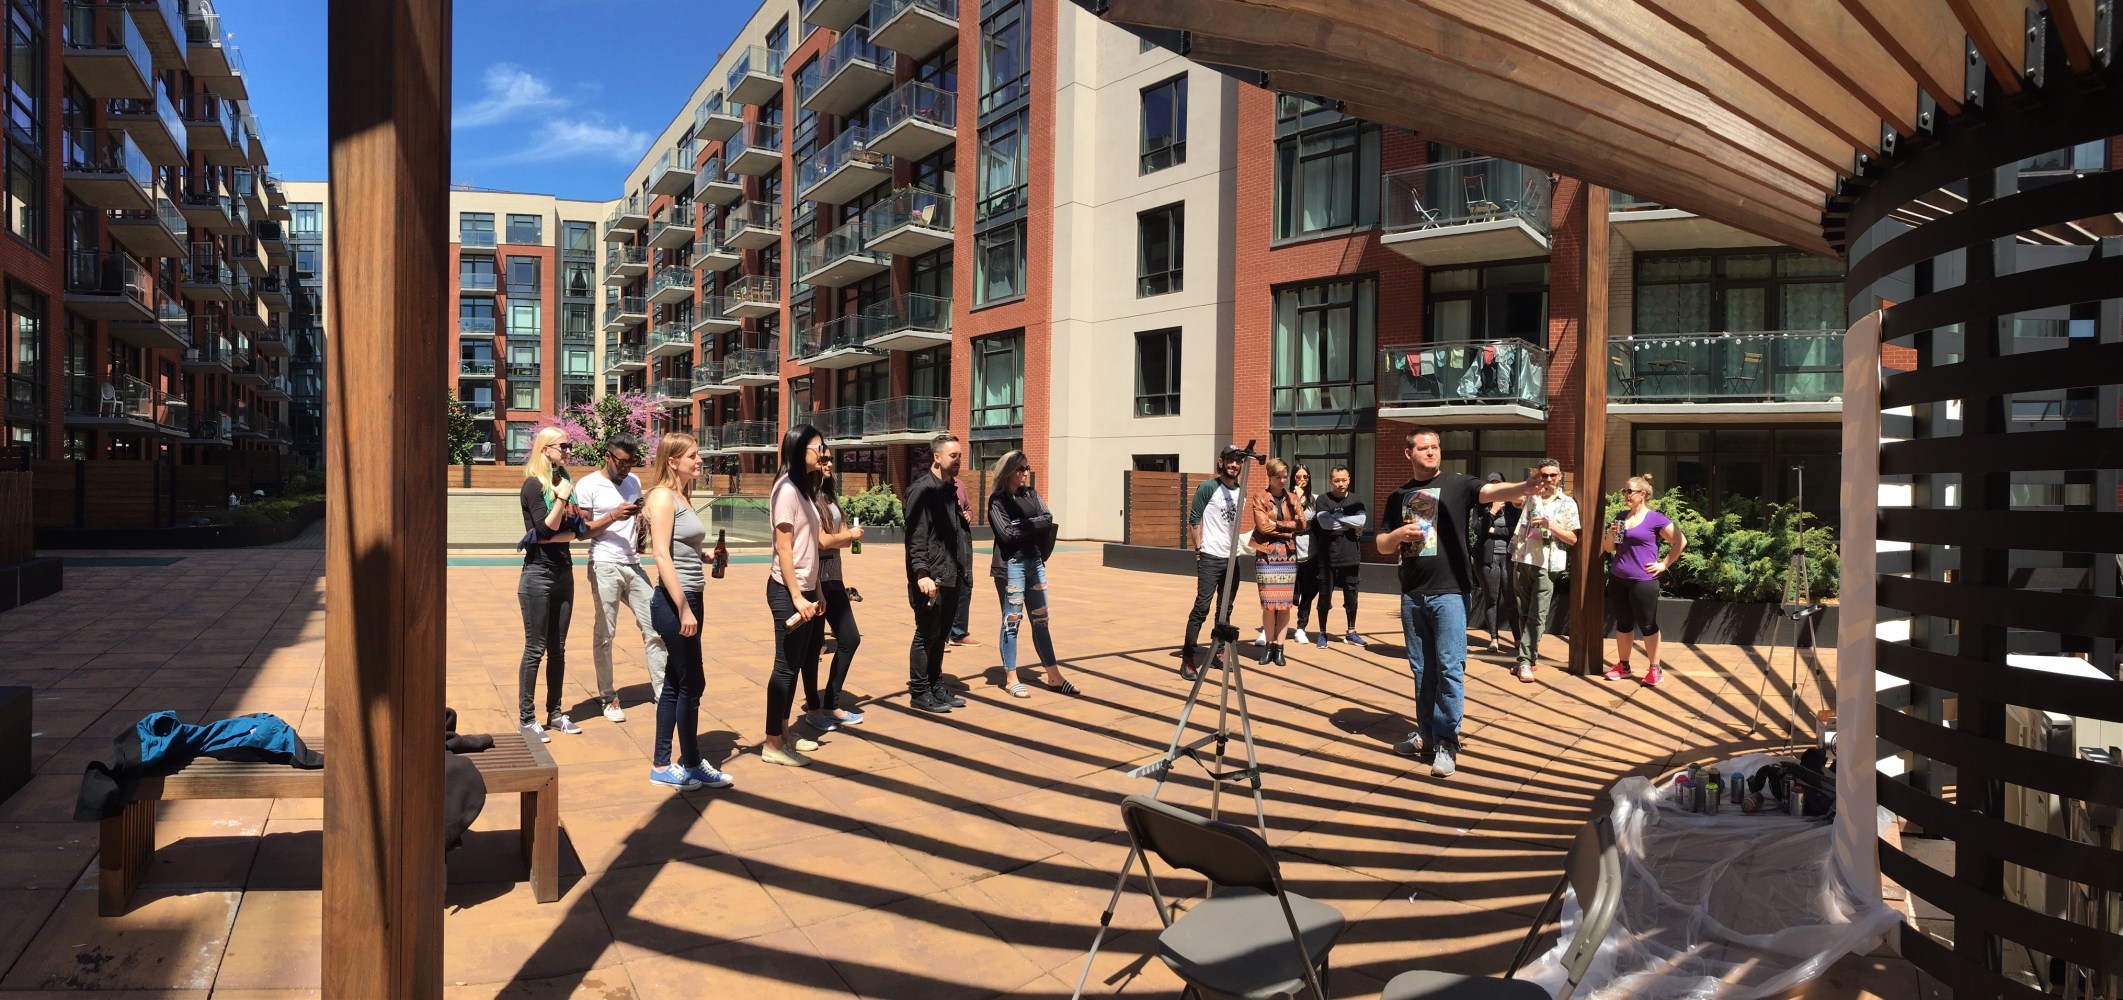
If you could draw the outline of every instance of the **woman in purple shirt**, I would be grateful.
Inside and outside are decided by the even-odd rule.
[[[1628,478],[1622,496],[1627,507],[1603,535],[1602,551],[1614,554],[1606,598],[1614,619],[1619,653],[1617,661],[1602,676],[1610,682],[1631,678],[1630,656],[1635,634],[1641,629],[1648,667],[1641,683],[1654,687],[1664,679],[1659,664],[1657,609],[1660,592],[1659,580],[1680,557],[1687,543],[1683,534],[1667,517],[1647,507],[1654,491],[1648,474]],[[1658,551],[1661,540],[1668,548],[1663,558]]]

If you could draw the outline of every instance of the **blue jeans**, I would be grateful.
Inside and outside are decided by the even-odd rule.
[[[1030,615],[1034,644],[1043,666],[1052,666],[1058,662],[1051,638],[1044,566],[1038,559],[1013,558],[1007,561],[1007,579],[995,580],[1001,604],[1002,619],[999,642],[1003,669],[1013,672],[1017,666],[1018,636],[1021,618]]]
[[[1457,749],[1463,706],[1463,691],[1466,654],[1467,600],[1463,594],[1429,595],[1403,594],[1401,603],[1403,632],[1416,695],[1416,725],[1430,748]]]

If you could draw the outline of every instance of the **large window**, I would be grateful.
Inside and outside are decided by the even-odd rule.
[[[1326,493],[1329,487],[1331,468],[1347,465],[1351,472],[1351,494],[1364,500],[1369,508],[1375,509],[1380,498],[1373,491],[1374,483],[1376,435],[1371,432],[1296,432],[1278,431],[1271,436],[1272,454],[1285,460],[1294,469],[1302,466],[1310,472],[1314,493]],[[1256,470],[1256,482],[1261,474]]]
[[[1275,239],[1297,238],[1376,224],[1378,214],[1379,166],[1379,132],[1376,125],[1345,119],[1342,123],[1286,135],[1278,138],[1275,162]]]
[[[540,409],[540,385],[535,381],[518,382],[512,380],[509,385],[510,401],[510,409],[522,411],[536,411]]]
[[[461,335],[482,335],[491,336],[496,333],[496,316],[494,303],[492,299],[473,297],[460,298],[460,313],[459,330]]]
[[[1141,96],[1141,131],[1140,172],[1145,174],[1186,162],[1186,157],[1188,77],[1184,74],[1143,90]]]
[[[1425,338],[1433,343],[1516,338],[1542,347],[1547,344],[1548,266],[1546,262],[1523,263],[1449,269],[1433,268],[1426,271],[1428,315]]]
[[[1136,334],[1136,370],[1135,415],[1141,417],[1179,415],[1180,411],[1181,329],[1175,328]]]
[[[507,259],[507,295],[512,296],[537,297],[540,293],[540,260],[535,257],[512,256]]]
[[[508,421],[506,428],[506,452],[507,464],[520,465],[527,463],[529,446],[535,434],[536,426],[534,422],[524,421]]]
[[[1711,518],[1721,516],[1730,497],[1790,504],[1798,495],[1799,475],[1793,467],[1804,469],[1805,509],[1832,525],[1839,524],[1841,426],[1830,425],[1635,427],[1633,434],[1634,459],[1631,471],[1651,474],[1658,490],[1676,487]]]
[[[1018,221],[981,232],[976,238],[975,257],[975,307],[984,306],[1021,297],[1025,290],[1025,222]]]
[[[1009,2],[983,21],[981,38],[982,56],[979,111],[982,116],[1026,97],[1029,72],[1029,35],[1026,6],[1020,2]]]
[[[1365,279],[1280,289],[1276,292],[1271,409],[1277,427],[1348,426],[1374,418],[1376,402],[1376,281]]]
[[[0,444],[27,449],[33,457],[42,457],[40,436],[44,421],[45,379],[44,368],[46,299],[30,289],[9,282],[8,291],[4,357],[0,357],[0,367],[5,373],[5,416],[9,422],[7,439]]]
[[[44,170],[45,134],[42,114],[46,97],[46,65],[42,11],[45,5],[31,0],[7,0],[7,128],[5,193],[8,231],[40,249],[46,245],[45,220],[49,208]]]
[[[879,361],[869,364],[841,370],[837,373],[834,403],[835,407],[856,407],[869,402],[886,398],[889,393],[889,362]],[[912,395],[932,395],[928,393],[912,393]],[[933,393],[941,397],[947,393]]]
[[[459,218],[460,242],[475,245],[492,246],[495,234],[495,221],[493,213],[483,212],[461,212]]]
[[[1177,203],[1138,213],[1138,298],[1179,291],[1183,288],[1184,238],[1184,203]]]
[[[1446,430],[1439,432],[1443,456],[1441,464],[1445,470],[1481,477],[1494,471],[1513,483],[1523,479],[1527,468],[1550,456],[1546,452],[1546,431],[1538,428],[1493,428],[1477,430]],[[1406,429],[1398,428],[1394,432],[1400,436],[1388,443],[1397,450],[1402,447]],[[1596,515],[1587,512],[1584,517],[1589,520]]]
[[[522,245],[536,245],[542,242],[542,219],[539,215],[509,214],[507,220],[506,243]]]
[[[594,259],[596,252],[596,238],[593,224],[585,221],[563,221],[562,226],[562,247],[565,254],[572,256],[584,256]]]
[[[979,164],[976,221],[1024,208],[1027,199],[1029,154],[1027,136],[1028,113],[1022,111],[981,128],[979,135]]]
[[[942,346],[909,354],[909,395],[919,397],[946,398],[950,396],[950,347]]]
[[[460,256],[460,288],[467,288],[493,290],[496,282],[495,264],[492,258],[483,256]],[[300,266],[298,251],[298,271]]]
[[[508,324],[505,334],[512,338],[522,338],[535,344],[542,334],[541,304],[535,299],[523,301],[509,301],[508,306]]]
[[[292,231],[296,236],[314,236],[321,235],[321,205],[317,203],[297,203],[292,205]]]
[[[1787,330],[1841,330],[1845,327],[1842,294],[1843,265],[1838,261],[1795,252],[1740,251],[1674,254],[1645,252],[1635,258],[1634,336]]]
[[[972,384],[973,399],[970,426],[974,429],[1023,427],[1024,419],[1023,400],[1024,378],[1024,335],[1022,330],[978,338],[971,342],[973,355]]]

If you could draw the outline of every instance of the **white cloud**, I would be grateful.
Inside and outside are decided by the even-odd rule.
[[[622,163],[631,163],[639,157],[652,138],[647,132],[609,123],[600,117],[581,119],[552,119],[540,125],[531,143],[523,149],[486,160],[494,164],[540,162],[574,158],[606,159]]]
[[[498,63],[488,68],[484,77],[485,97],[453,113],[453,128],[470,128],[495,124],[537,112],[550,112],[567,106],[567,101],[553,95],[547,84],[523,68],[508,63]]]

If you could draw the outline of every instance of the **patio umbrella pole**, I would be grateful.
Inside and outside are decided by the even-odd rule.
[[[1243,779],[1251,786],[1257,831],[1265,841],[1267,833],[1264,798],[1239,655],[1239,630],[1229,623],[1237,587],[1236,568],[1240,520],[1235,510],[1230,529],[1231,536],[1208,662],[1198,668],[1166,753],[1157,759],[1126,772],[1129,777],[1151,777],[1154,782],[1150,797],[1158,798],[1174,764],[1183,757],[1203,763],[1197,751],[1214,742],[1214,758],[1220,765],[1227,754],[1231,736],[1232,694],[1237,693],[1236,713],[1245,754],[1245,767],[1222,772],[1201,764],[1211,781],[1210,820],[1219,819],[1221,789],[1226,782]],[[1081,1000],[1089,974],[1141,849],[1132,844],[1084,962],[1071,1000]],[[1183,744],[1191,714],[1199,703],[1208,669],[1222,663],[1217,722],[1210,733]],[[1241,480],[1237,493],[1243,505],[1252,464],[1265,464],[1267,456],[1254,451],[1255,440],[1241,451],[1234,448],[1241,460]],[[1146,880],[1161,921],[1169,926],[1172,918],[1144,859]],[[1213,894],[1215,887],[1211,882],[1207,891]]]

